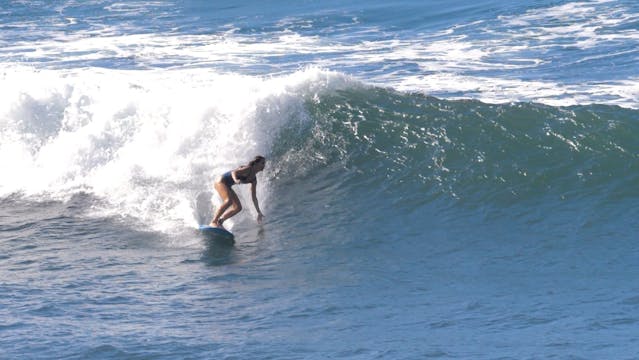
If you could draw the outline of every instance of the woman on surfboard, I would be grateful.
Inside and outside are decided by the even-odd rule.
[[[222,223],[238,213],[242,210],[242,206],[236,193],[231,187],[236,184],[251,184],[251,190],[252,200],[258,215],[257,219],[258,223],[262,224],[263,215],[259,207],[256,193],[257,181],[256,174],[264,169],[266,160],[263,156],[257,156],[247,165],[241,166],[233,170],[227,172],[217,178],[215,182],[214,187],[222,199],[222,203],[215,213],[213,220],[211,222],[211,226],[215,227],[224,228]]]

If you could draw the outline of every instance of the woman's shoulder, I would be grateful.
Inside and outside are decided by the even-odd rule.
[[[250,166],[243,165],[238,167],[233,171],[235,171],[244,173],[247,172],[249,169],[250,171]]]

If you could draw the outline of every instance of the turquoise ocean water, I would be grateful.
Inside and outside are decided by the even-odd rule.
[[[0,1],[0,359],[425,359],[530,359],[634,359],[639,353],[639,22],[639,4],[628,0],[495,1],[231,1],[26,1]],[[270,160],[259,177],[258,196],[267,221],[258,226],[247,186],[238,188],[245,210],[229,224],[237,239],[233,247],[200,238],[196,226],[208,222],[218,200],[211,187],[216,175],[250,160],[257,153]]]

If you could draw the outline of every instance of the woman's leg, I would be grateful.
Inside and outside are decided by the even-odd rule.
[[[238,213],[242,210],[242,206],[240,201],[236,193],[231,189],[229,189],[228,193],[231,205],[226,208],[223,214],[218,220],[219,224],[222,225],[222,223]]]
[[[220,206],[216,211],[210,225],[216,227],[221,227],[220,219],[221,215],[225,212],[232,203],[230,192],[234,192],[231,189],[221,182],[221,179],[218,178],[214,185],[215,190],[217,191],[222,200],[222,204]]]

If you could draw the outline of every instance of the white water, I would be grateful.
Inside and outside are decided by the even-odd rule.
[[[209,70],[123,71],[102,69],[44,70],[16,67],[3,75],[0,95],[4,100],[0,109],[0,168],[4,169],[0,195],[20,193],[26,196],[49,199],[64,199],[78,192],[87,192],[105,200],[105,205],[95,209],[96,214],[129,216],[149,224],[152,229],[169,233],[185,226],[196,226],[198,221],[194,201],[201,192],[211,192],[215,176],[246,162],[258,154],[269,155],[281,129],[307,120],[303,106],[304,101],[318,96],[320,92],[346,85],[351,81],[338,74],[312,69],[277,78],[267,78],[219,74]],[[257,188],[264,206],[268,207],[269,169]]]

